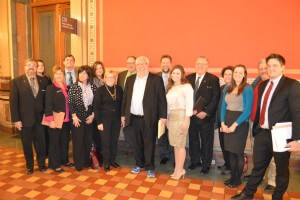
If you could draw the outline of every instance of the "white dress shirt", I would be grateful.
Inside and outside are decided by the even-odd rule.
[[[69,87],[69,81],[68,83],[69,79],[69,73],[68,72],[71,72],[71,74],[73,82],[74,84],[76,82],[76,78],[75,71],[74,69],[70,71],[68,71],[66,68],[65,70],[65,77],[66,83]]]
[[[130,112],[135,115],[139,115],[143,116],[144,115],[143,106],[143,101],[145,89],[147,81],[148,75],[142,78],[138,78],[140,77],[137,75],[134,83],[132,95]]]
[[[204,77],[206,73],[204,73],[204,74],[200,76],[196,73],[195,86],[196,89],[196,84],[198,77],[200,77],[199,81],[198,90]]]
[[[167,88],[169,76],[169,73],[166,73],[162,71],[162,77],[164,84],[165,90]]]
[[[273,127],[269,127],[268,115],[268,111],[270,103],[271,100],[275,90],[282,76],[281,74],[281,76],[273,80],[269,80],[269,81],[266,86],[261,100],[260,111],[262,108],[263,102],[265,95],[265,94],[267,91],[271,83],[271,81],[273,82],[273,86],[268,99],[266,109],[264,118],[265,118],[264,124],[260,127],[266,129],[269,129]]]

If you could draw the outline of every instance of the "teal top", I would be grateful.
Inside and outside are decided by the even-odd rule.
[[[252,109],[253,97],[253,90],[251,86],[249,85],[247,85],[242,93],[243,97],[243,110],[241,114],[237,120],[236,121],[237,124],[239,125],[243,123],[244,121],[248,121],[249,118],[251,114]],[[223,91],[222,97],[221,102],[222,100],[221,107],[221,114],[220,119],[221,117],[221,122],[225,122],[225,118],[227,109],[227,104],[225,101],[225,97],[228,90],[230,86],[226,86]]]

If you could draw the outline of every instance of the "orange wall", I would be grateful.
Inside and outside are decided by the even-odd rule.
[[[173,64],[181,64],[187,68],[192,68],[196,56],[205,55],[210,61],[210,67],[215,74],[219,74],[220,68],[226,65],[244,64],[249,68],[256,68],[257,61],[273,52],[280,53],[287,59],[287,75],[300,79],[300,65],[298,59],[300,52],[300,0],[242,0],[219,1],[215,0],[192,0],[188,1],[176,0],[159,0],[145,1],[137,0],[123,1],[109,0],[103,2],[103,30],[97,30],[103,32],[103,60],[106,67],[124,67],[125,59],[128,55],[148,55],[152,67],[159,67],[159,59],[162,54],[170,54],[173,58]],[[256,70],[250,70],[250,76],[255,77]]]

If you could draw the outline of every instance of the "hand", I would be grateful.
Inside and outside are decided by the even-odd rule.
[[[207,116],[207,113],[206,113],[202,111],[196,115],[198,118],[203,119]]]
[[[16,128],[20,131],[21,131],[22,127],[22,122],[20,121],[16,122],[14,123],[16,124],[14,124]]]
[[[121,127],[124,128],[125,126],[125,117],[123,117],[125,116],[121,117]]]
[[[73,116],[72,120],[73,118],[73,124],[76,128],[80,126],[80,123],[81,121],[78,117],[74,118]]]
[[[300,143],[296,141],[291,141],[293,142],[290,142],[285,146],[291,149],[287,150],[290,152],[300,152]]]
[[[91,124],[93,121],[94,117],[94,113],[91,114],[91,115],[87,117],[86,122],[86,124]]]
[[[222,122],[221,125],[222,132],[227,133],[229,133],[229,129],[227,125],[226,126],[224,122]]]
[[[103,131],[104,129],[103,124],[99,124],[97,127],[99,131]]]
[[[233,133],[238,125],[235,121],[229,128],[229,130],[228,128],[229,133]]]
[[[181,130],[184,134],[186,132],[189,126],[189,121],[190,123],[189,118],[188,118],[186,119],[185,119],[181,127]]]
[[[56,126],[54,122],[55,121],[51,121],[49,125],[50,128],[55,129],[56,127]]]
[[[197,110],[193,110],[193,115],[196,115],[197,114]]]

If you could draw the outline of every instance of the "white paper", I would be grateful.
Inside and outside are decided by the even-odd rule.
[[[165,132],[165,123],[163,123],[160,119],[158,122],[158,140]]]
[[[286,122],[282,123],[276,123],[276,125],[272,127],[271,133],[272,135],[273,151],[276,152],[284,152],[288,150],[286,147],[285,149],[285,147],[287,143],[287,139],[291,139],[292,135],[292,122]]]

